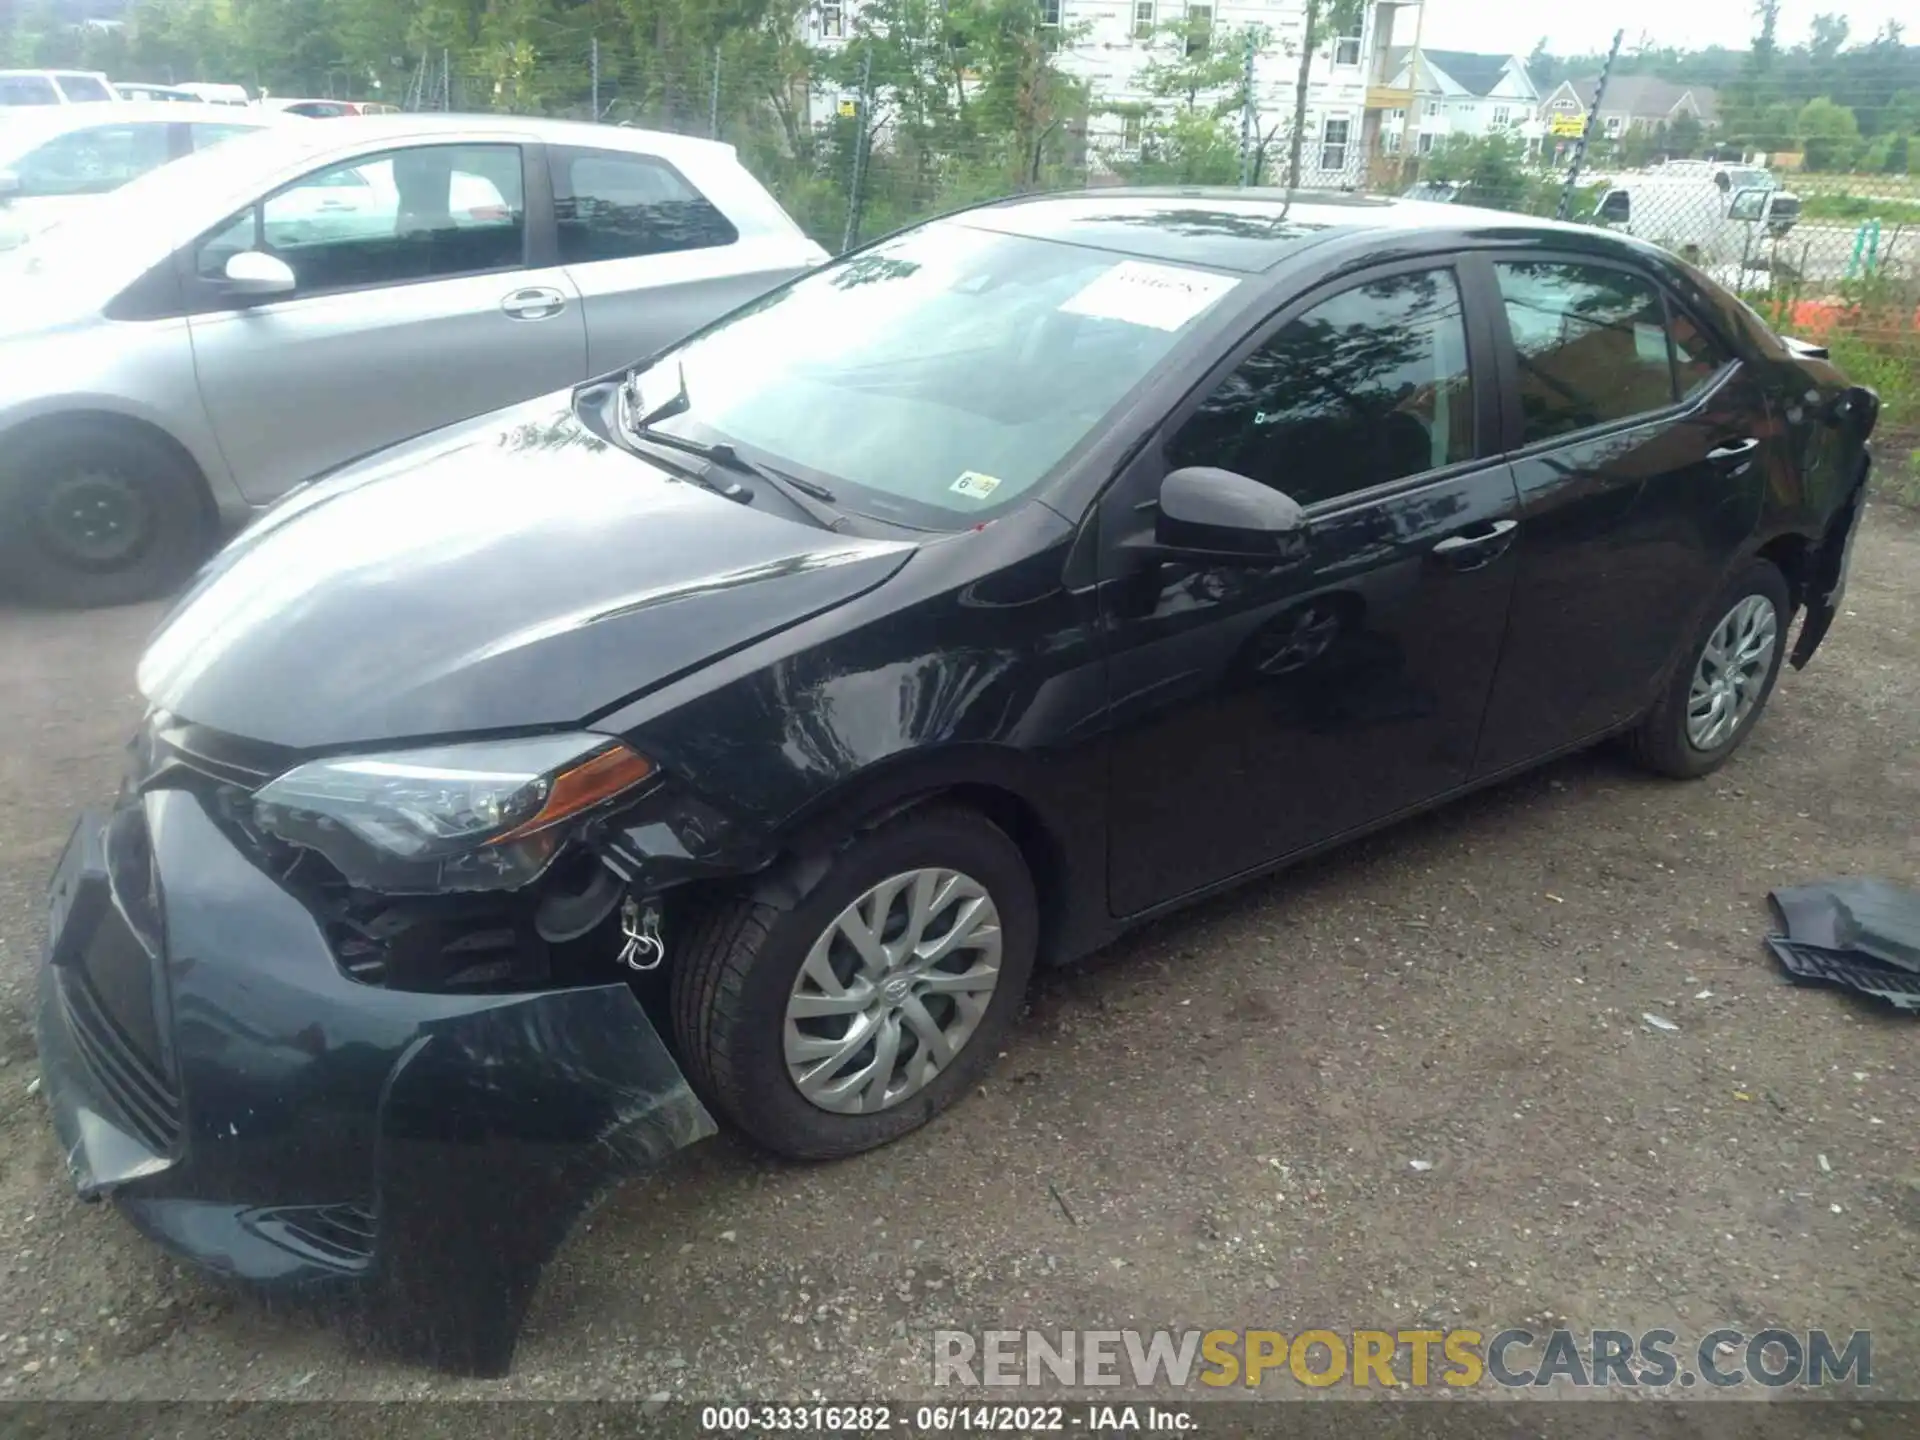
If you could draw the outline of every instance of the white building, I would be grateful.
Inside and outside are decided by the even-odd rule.
[[[1392,52],[1390,87],[1407,93],[1411,98],[1412,124],[1407,126],[1407,111],[1397,108],[1388,113],[1382,133],[1383,150],[1394,154],[1407,142],[1424,155],[1455,137],[1477,138],[1500,133],[1525,142],[1530,153],[1537,153],[1546,128],[1541,109],[1541,96],[1520,56],[1409,47]]]
[[[1283,154],[1292,118],[1305,13],[1304,0],[1043,0],[1043,13],[1075,36],[1058,58],[1062,71],[1088,82],[1094,102],[1087,137],[1090,162],[1098,169],[1103,159],[1130,159],[1138,153],[1143,124],[1136,116],[1113,113],[1103,107],[1145,107],[1153,102],[1144,77],[1153,60],[1174,58],[1183,39],[1166,34],[1164,27],[1183,22],[1203,33],[1239,32],[1258,25],[1265,38],[1254,60],[1258,134]],[[1373,0],[1363,8],[1358,34],[1323,38],[1309,73],[1303,183],[1318,185],[1353,184],[1365,177],[1368,154],[1380,153],[1387,117],[1411,104],[1411,92],[1387,84],[1406,52],[1394,43],[1417,37],[1421,0]],[[821,0],[812,15],[810,40],[829,46],[851,33],[859,0]],[[815,100],[822,120],[843,97],[824,94]]]

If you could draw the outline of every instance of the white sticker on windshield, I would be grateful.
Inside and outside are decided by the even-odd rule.
[[[1114,265],[1060,305],[1059,312],[1124,322],[1167,331],[1179,330],[1238,283],[1235,278],[1191,269],[1131,260]]]
[[[988,499],[1001,482],[999,478],[978,472],[968,471],[962,474],[950,488],[954,492],[971,499],[984,501]]]

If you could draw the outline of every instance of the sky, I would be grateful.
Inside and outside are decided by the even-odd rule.
[[[1526,54],[1544,34],[1551,53],[1604,53],[1616,29],[1626,30],[1625,47],[1631,49],[1643,34],[1657,44],[1699,49],[1714,44],[1745,49],[1755,30],[1751,0],[1613,0],[1609,4],[1543,3],[1538,0],[1427,0],[1422,43],[1439,48]],[[1920,6],[1913,0],[1782,0],[1778,35],[1783,49],[1804,41],[1815,13],[1842,13],[1851,24],[1850,44],[1867,41],[1890,18],[1909,24],[1909,43],[1920,43]]]

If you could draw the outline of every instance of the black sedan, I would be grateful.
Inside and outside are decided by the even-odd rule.
[[[393,1346],[451,1367],[503,1370],[538,1270],[600,1190],[725,1120],[784,1156],[843,1157],[900,1137],[961,1097],[993,1062],[1035,964],[1081,957],[1133,923],[1557,755],[1618,734],[1657,772],[1696,777],[1726,762],[1758,721],[1785,657],[1804,665],[1835,618],[1862,496],[1877,400],[1673,257],[1615,235],[1451,207],[1336,197],[1112,192],[1001,202],[899,234],[804,277],[629,372],[415,441],[300,489],[212,562],[151,643],[137,677],[150,707],[116,809],[81,821],[57,873],[38,1021],[45,1087],[76,1181],[167,1247],[226,1275],[346,1303]]]

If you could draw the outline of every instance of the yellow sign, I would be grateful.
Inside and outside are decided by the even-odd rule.
[[[858,101],[851,99],[841,99],[838,103],[838,115],[842,118],[855,118],[858,113]]]
[[[1554,137],[1578,138],[1585,133],[1586,121],[1583,116],[1573,115],[1554,115],[1550,123],[1550,132]]]

